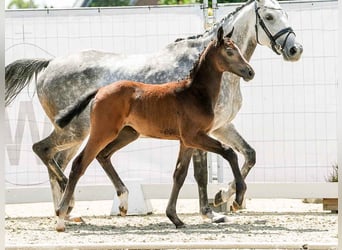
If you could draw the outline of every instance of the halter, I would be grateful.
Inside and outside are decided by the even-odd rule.
[[[279,55],[282,54],[285,45],[290,34],[295,34],[292,28],[290,27],[284,28],[274,35],[271,34],[271,33],[265,24],[259,13],[259,9],[262,8],[257,6],[257,2],[255,0],[256,25],[255,23],[256,37],[256,41],[260,44],[258,37],[258,22],[270,40],[271,45],[272,49],[275,53]],[[287,33],[286,37],[284,40],[283,44],[281,45],[277,43],[277,39]],[[266,8],[273,9],[273,8],[267,7],[263,7]],[[283,10],[281,9],[275,9],[274,7],[275,10]]]

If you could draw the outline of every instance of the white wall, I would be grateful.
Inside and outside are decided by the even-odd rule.
[[[331,165],[337,162],[336,116],[337,50],[337,1],[323,3],[295,3],[282,5],[288,12],[291,24],[304,48],[303,58],[298,62],[294,63],[285,62],[270,50],[259,46],[251,61],[257,73],[255,79],[250,83],[242,85],[244,101],[243,108],[234,122],[240,133],[257,150],[257,164],[248,177],[248,181],[265,182],[314,182],[325,181],[331,169]],[[33,11],[16,11],[6,12],[6,21],[5,46],[6,64],[16,59],[27,57],[54,57],[89,48],[132,54],[153,52],[158,50],[177,38],[202,33],[203,29],[202,11],[199,6],[180,8],[128,8],[106,9],[69,10]],[[7,118],[6,129],[6,179],[8,187],[19,185],[48,185],[47,171],[31,150],[32,143],[39,140],[50,133],[50,124],[41,109],[36,97],[33,83],[31,89],[22,91],[21,95],[6,111]],[[158,182],[162,183],[171,181],[178,150],[178,142],[141,139],[125,148],[113,157],[113,161],[123,179],[134,178],[143,178],[144,182],[153,183]],[[108,178],[95,162],[80,181],[84,184],[109,184]],[[217,20],[234,9],[237,5],[219,6]],[[230,168],[224,164],[223,178],[224,182],[232,180]],[[191,169],[187,181],[194,182]]]

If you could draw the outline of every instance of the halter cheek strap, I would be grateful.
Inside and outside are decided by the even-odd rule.
[[[256,35],[256,39],[259,44],[260,44],[258,36],[258,24],[260,25],[270,40],[271,45],[272,49],[276,54],[280,55],[282,52],[285,45],[290,34],[295,34],[292,28],[290,27],[284,28],[274,35],[271,34],[271,33],[265,24],[259,13],[260,6],[259,8],[255,0],[255,6],[256,22],[255,27]],[[288,33],[287,34],[282,45],[281,45],[277,43],[277,39],[286,33]]]

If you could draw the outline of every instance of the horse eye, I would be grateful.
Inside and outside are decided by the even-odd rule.
[[[268,14],[265,16],[266,20],[271,21],[273,20],[273,16],[270,14]]]

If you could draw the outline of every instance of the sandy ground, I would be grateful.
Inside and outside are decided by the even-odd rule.
[[[109,216],[113,201],[77,202],[73,212],[82,216],[84,223],[67,223],[66,233],[58,233],[54,230],[55,220],[53,216],[53,207],[51,203],[6,205],[6,213],[5,226],[7,247],[13,246],[43,244],[50,244],[58,247],[64,244],[90,244],[142,242],[146,243],[155,242],[246,242],[298,242],[303,244],[315,242],[337,244],[338,238],[338,215],[322,210],[322,204],[310,204],[304,203],[300,200],[286,199],[267,200],[263,199],[247,200],[247,208],[237,213],[228,213],[229,220],[225,223],[215,224],[203,221],[198,212],[198,200],[179,200],[177,209],[180,217],[188,226],[183,229],[176,229],[164,214],[167,202],[166,200],[152,200],[153,214],[149,215],[131,216]]]

